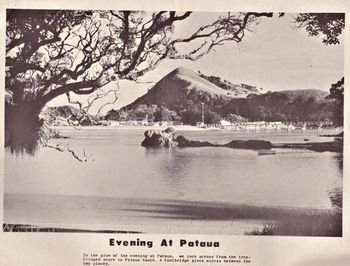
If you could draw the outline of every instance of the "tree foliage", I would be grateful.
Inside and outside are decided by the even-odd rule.
[[[325,98],[330,99],[335,99],[336,103],[335,110],[333,117],[334,125],[337,126],[343,126],[344,112],[344,76],[343,78],[334,84],[332,84],[330,90],[330,94]]]
[[[176,111],[169,110],[168,108],[164,106],[160,106],[156,111],[154,114],[154,121],[158,122],[167,121],[179,121],[180,119]]]
[[[300,28],[305,28],[309,36],[317,36],[321,37],[322,41],[325,45],[340,44],[339,38],[345,26],[345,13],[300,13],[295,19],[295,23],[297,23]]]
[[[174,37],[174,28],[176,24],[189,18],[193,12],[162,11],[150,13],[139,11],[99,11],[65,10],[42,10],[8,9],[6,24],[6,76],[5,87],[6,91],[5,138],[5,146],[13,150],[33,152],[42,132],[43,122],[39,115],[43,107],[50,101],[60,95],[73,93],[81,95],[91,94],[111,81],[123,79],[135,80],[147,72],[153,70],[163,59],[181,59],[196,60],[209,53],[216,47],[228,42],[240,42],[245,35],[245,31],[259,22],[259,17],[271,17],[273,13],[229,13],[216,19],[213,23],[201,26],[187,36]],[[181,47],[187,44],[191,44],[190,49],[184,53]]]
[[[308,32],[309,36],[321,36],[322,42],[326,45],[332,45],[341,44],[339,39],[345,26],[345,13],[301,13],[295,18],[295,22],[299,25],[300,28],[304,28]],[[334,84],[331,85],[330,91],[330,95],[327,96],[328,99],[335,99],[336,103],[334,109],[333,122],[335,126],[343,126],[343,122],[344,88],[344,77]]]
[[[191,12],[178,13],[165,11],[149,14],[137,11],[78,11],[56,10],[45,11],[39,10],[8,10],[7,18],[6,59],[6,90],[14,105],[23,100],[37,100],[44,104],[61,94],[72,92],[79,94],[89,94],[114,79],[129,79],[134,80],[138,77],[155,68],[159,62],[166,58],[196,60],[208,53],[215,47],[229,41],[240,42],[244,35],[244,30],[249,24],[256,23],[255,17],[262,15],[253,13],[239,14],[229,14],[208,25],[204,25],[188,37],[174,39],[172,34],[176,22],[183,21],[190,16]],[[188,43],[200,38],[204,42],[198,45],[190,52],[182,54],[177,47],[178,44]]]
[[[282,91],[270,92],[252,97],[246,98],[239,98],[233,99],[217,111],[226,118],[230,114],[235,114],[253,121],[276,121],[289,122],[331,120],[335,103],[332,101],[324,99],[326,94],[326,92],[314,90],[298,90],[294,91]]]
[[[194,106],[191,108],[185,109],[180,112],[181,121],[185,124],[191,125],[195,125],[199,122],[202,122],[202,111],[198,106]],[[204,110],[204,123],[207,124],[218,124],[222,118],[219,114],[214,111],[210,110],[206,109],[208,110]]]

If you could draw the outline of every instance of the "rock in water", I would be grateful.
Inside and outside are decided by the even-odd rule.
[[[174,134],[175,130],[170,127],[162,131],[151,130],[147,130],[144,134],[145,138],[141,144],[142,146],[147,147],[173,147],[178,145],[178,144],[174,139]]]
[[[179,148],[180,147],[208,147],[215,146],[215,145],[209,142],[203,141],[205,142],[199,141],[194,141],[186,139],[184,136],[180,135],[174,140],[178,143]]]
[[[155,147],[153,148],[162,147],[176,147],[174,146],[183,147],[223,147],[243,149],[262,150],[260,149],[268,150],[272,148],[272,144],[268,141],[258,140],[234,140],[226,144],[222,145],[213,144],[213,143],[205,141],[195,141],[186,139],[184,136],[180,135],[175,139],[174,134],[175,130],[170,127],[162,131],[148,130],[144,133],[145,138],[141,145],[145,147]]]
[[[221,145],[215,144],[205,141],[195,141],[186,139],[184,136],[180,135],[176,138],[174,136],[175,128],[170,127],[162,131],[151,130],[147,130],[144,134],[145,138],[141,144],[142,146],[147,147],[177,147],[223,147],[240,149],[261,150],[265,150],[265,154],[273,154],[270,152],[266,153],[266,150],[270,150],[273,148],[282,148],[307,149],[320,152],[326,151],[333,152],[343,152],[343,142],[342,138],[336,140],[332,142],[312,143],[302,143],[272,144],[271,142],[262,140],[233,140],[227,144]]]
[[[272,148],[272,143],[268,141],[260,140],[234,140],[224,145],[226,147],[244,149],[248,149],[259,150],[261,149],[268,150]]]

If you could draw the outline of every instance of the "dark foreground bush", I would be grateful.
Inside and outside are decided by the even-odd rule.
[[[317,236],[342,237],[342,214],[340,210],[334,211],[326,211],[323,213],[311,213],[307,215],[302,214],[289,217],[264,226],[262,229],[255,229],[249,232],[244,233],[247,235],[268,235],[291,236]]]

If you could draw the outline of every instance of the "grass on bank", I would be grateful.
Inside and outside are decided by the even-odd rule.
[[[264,225],[262,229],[253,229],[252,231],[244,233],[247,235],[265,235],[288,236],[317,236],[342,237],[342,213],[340,209],[335,211],[330,211],[323,213],[313,213],[306,215],[297,215],[288,217],[285,219]]]

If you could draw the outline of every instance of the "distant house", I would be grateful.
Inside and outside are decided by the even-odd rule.
[[[221,120],[220,120],[219,124],[221,125],[219,126],[223,126],[222,127],[231,125],[231,123],[230,122],[223,119]]]
[[[196,125],[198,127],[205,127],[205,126],[204,122],[197,122]]]

